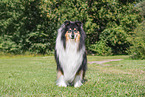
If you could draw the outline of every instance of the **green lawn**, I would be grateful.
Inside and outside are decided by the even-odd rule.
[[[126,56],[110,56],[106,57],[94,56],[88,56],[88,61],[96,61],[112,59],[125,59],[121,61],[110,62],[103,64],[88,64],[88,70],[86,74],[86,80],[87,80],[84,84],[84,85],[79,88],[70,87],[70,86],[66,88],[61,87],[57,87],[55,84],[56,80],[56,64],[53,56],[35,56],[37,57],[29,56],[1,56],[0,59],[0,96],[38,96],[36,97],[43,96],[59,96],[57,97],[64,96],[74,96],[72,97],[79,96],[88,96],[92,97],[95,96],[102,97],[100,96],[115,97],[123,97],[127,96],[132,97],[144,97],[145,95],[145,60],[131,60]]]

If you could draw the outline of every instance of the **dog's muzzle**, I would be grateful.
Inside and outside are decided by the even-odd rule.
[[[71,36],[71,39],[74,39],[75,37],[73,33]]]

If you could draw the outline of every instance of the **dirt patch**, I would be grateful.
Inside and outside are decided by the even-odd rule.
[[[95,63],[98,64],[102,64],[107,62],[116,61],[120,61],[124,59],[107,59],[109,60],[99,61],[92,61],[87,63],[91,64]]]

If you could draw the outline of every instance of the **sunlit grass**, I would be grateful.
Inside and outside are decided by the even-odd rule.
[[[130,60],[129,61],[128,56],[110,56],[106,57],[94,56],[88,56],[88,61],[98,61],[112,59],[125,59],[121,61],[120,61],[104,63],[105,64],[88,64],[88,70],[86,74],[86,80],[87,80],[84,84],[84,85],[79,88],[70,87],[64,88],[55,86],[56,76],[56,64],[53,56],[34,56],[36,57],[30,56],[12,56],[10,57],[6,56],[2,57],[1,55],[0,60],[0,96],[54,96],[92,96],[90,97],[97,96],[112,96],[110,97],[119,96],[130,96],[135,97],[137,96],[141,97],[145,96],[145,60]]]

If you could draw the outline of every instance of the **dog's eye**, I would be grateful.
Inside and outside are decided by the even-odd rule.
[[[73,31],[69,30],[68,33],[71,33]]]
[[[74,30],[75,33],[77,33],[77,30]]]

